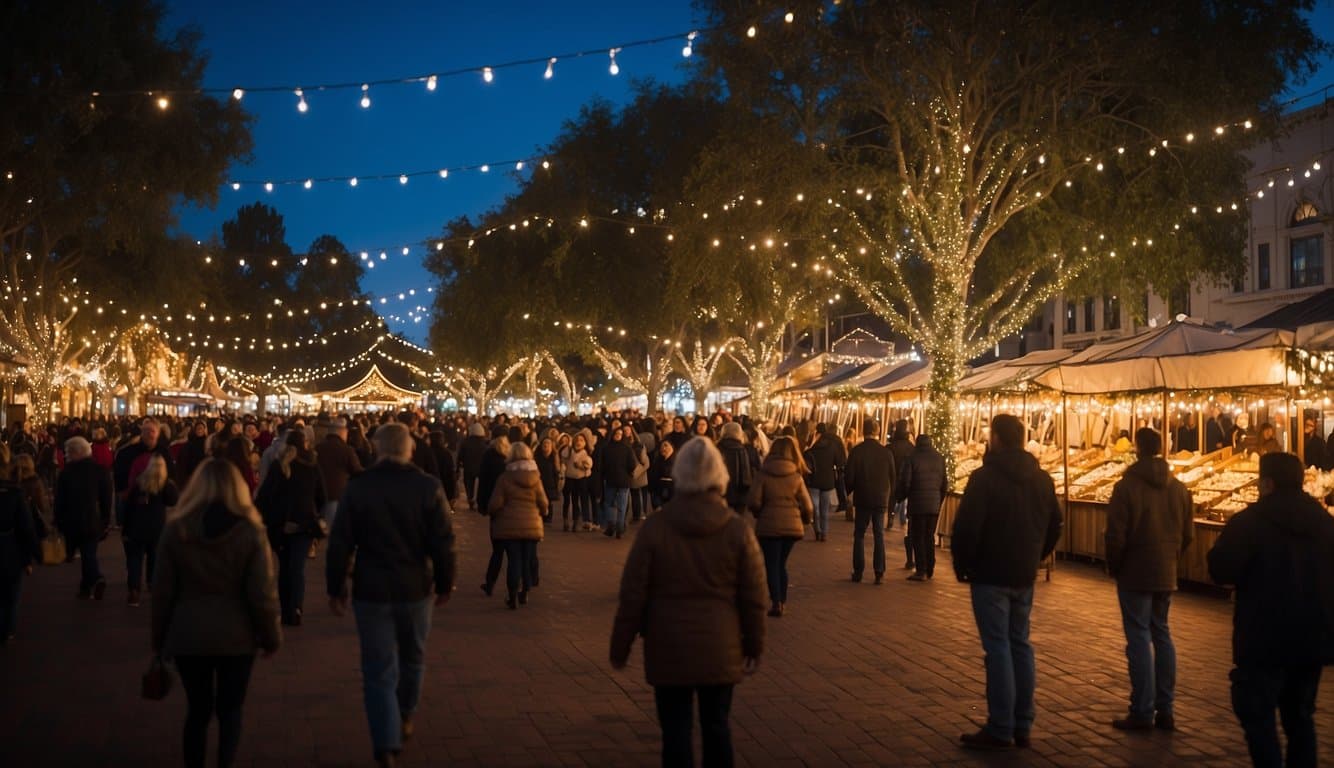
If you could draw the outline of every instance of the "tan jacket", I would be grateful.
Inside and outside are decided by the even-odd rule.
[[[720,494],[680,494],[640,526],[623,570],[618,609],[611,638],[610,655],[614,663],[627,660],[636,634],[643,637],[646,679],[653,686],[691,686],[735,684],[742,680],[744,658],[762,656],[767,602],[765,570],[757,539],[746,522],[727,507]]]
[[[152,647],[168,656],[191,655],[252,655],[257,648],[277,650],[281,643],[277,589],[266,531],[260,522],[237,518],[224,530],[211,536],[205,534],[205,516],[224,517],[231,513],[215,509],[168,521],[159,541],[152,605]]]
[[[489,502],[488,510],[492,518],[491,527],[491,538],[498,540],[542,540],[544,536],[544,526],[541,518],[547,513],[549,503],[542,485],[536,463],[530,459],[509,463],[499,480]]]
[[[810,522],[813,512],[813,504],[806,486],[793,461],[769,457],[764,462],[749,495],[748,506],[756,518],[755,534],[761,538],[805,538],[805,525]]]

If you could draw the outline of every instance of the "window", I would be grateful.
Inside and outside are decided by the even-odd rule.
[[[1120,301],[1118,296],[1104,297],[1103,310],[1103,328],[1106,330],[1118,330],[1121,326],[1121,310]]]
[[[1323,284],[1323,235],[1316,235],[1290,239],[1290,288],[1299,288],[1319,285]]]
[[[1169,295],[1168,300],[1169,317],[1173,320],[1180,315],[1190,316],[1191,312],[1191,293],[1190,286],[1186,285],[1172,290]]]
[[[1257,246],[1257,263],[1256,267],[1257,283],[1257,290],[1267,290],[1271,288],[1271,280],[1270,247],[1268,243],[1262,243]]]
[[[1309,220],[1313,220],[1319,217],[1319,211],[1311,202],[1303,202],[1298,205],[1293,214],[1291,221],[1290,226],[1297,226]]]
[[[1077,318],[1075,300],[1067,297],[1065,301],[1065,314],[1064,333],[1071,334],[1077,333]]]
[[[1094,299],[1091,297],[1084,299],[1083,309],[1084,323],[1084,332],[1092,332],[1095,330],[1094,319]]]

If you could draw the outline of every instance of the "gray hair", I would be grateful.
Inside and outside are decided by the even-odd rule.
[[[65,441],[64,447],[65,453],[68,459],[81,459],[91,455],[91,445],[83,436],[74,436]]]
[[[685,443],[676,455],[673,471],[673,485],[675,493],[702,493],[711,491],[721,495],[726,492],[729,476],[721,454],[712,440],[701,437],[693,437]]]
[[[376,452],[379,457],[403,462],[409,461],[413,455],[414,443],[412,437],[406,426],[395,421],[382,425],[375,430],[373,440]]]

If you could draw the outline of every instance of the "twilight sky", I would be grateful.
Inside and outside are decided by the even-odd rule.
[[[334,234],[354,252],[369,251],[376,264],[362,284],[376,298],[430,285],[431,277],[421,266],[422,246],[403,256],[401,248],[437,235],[448,219],[485,212],[514,188],[512,164],[494,167],[486,174],[459,168],[533,156],[590,98],[601,97],[623,104],[634,77],[679,82],[685,33],[701,25],[688,0],[623,1],[599,0],[497,0],[490,3],[315,0],[168,0],[168,27],[193,24],[203,31],[202,48],[211,56],[204,84],[220,88],[286,86],[278,93],[246,92],[243,102],[255,118],[253,160],[232,170],[232,179],[253,184],[222,189],[216,209],[181,211],[181,230],[204,240],[242,205],[261,200],[285,216],[288,243],[300,253],[320,234]],[[545,62],[497,70],[490,85],[476,72],[439,79],[433,93],[423,84],[372,86],[369,109],[360,107],[360,88],[316,93],[312,85],[412,76],[602,48],[588,57],[557,60],[552,78],[544,79]],[[264,191],[264,181],[406,173],[453,168],[446,180],[432,175],[411,178],[405,186],[396,180],[316,182],[309,191],[298,184]],[[611,76],[606,49],[617,44],[678,34],[680,39],[618,52],[619,75]],[[1311,22],[1318,35],[1334,37],[1334,0],[1321,0]],[[1334,62],[1327,60],[1321,72],[1291,92],[1295,95],[1334,83]],[[390,323],[422,342],[428,321]],[[421,301],[390,301],[380,313],[403,316]],[[296,86],[304,86],[308,112],[297,111]]]

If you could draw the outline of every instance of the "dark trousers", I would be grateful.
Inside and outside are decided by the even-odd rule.
[[[935,541],[939,515],[910,515],[909,520],[909,537],[912,543],[913,553],[911,557],[915,564],[916,572],[930,577],[934,575],[935,561]]]
[[[1317,765],[1317,745],[1314,721],[1316,701],[1322,669],[1318,664],[1281,667],[1238,666],[1230,673],[1233,710],[1243,728],[1253,765],[1259,768],[1312,768]],[[1275,713],[1277,708],[1287,741],[1286,762],[1282,753],[1277,733]]]
[[[146,564],[147,581],[151,589],[155,569],[156,555],[156,547],[125,537],[122,541],[126,557],[127,577],[128,588],[132,590],[140,590]]]
[[[470,507],[475,506],[477,474],[465,470],[463,474],[466,495]]]
[[[871,528],[873,541],[873,569],[876,575],[883,575],[885,568],[884,523],[887,511],[886,507],[867,507],[866,505],[854,504],[853,574],[860,577],[864,570],[865,562],[865,536],[868,526]]]
[[[305,535],[286,535],[278,553],[279,566],[278,585],[281,614],[284,621],[291,622],[303,607],[305,590],[305,570],[312,538]]]
[[[18,611],[22,585],[23,575],[22,570],[11,574],[0,575],[0,645],[5,644],[10,636],[16,633]]]
[[[503,559],[506,553],[505,542],[502,540],[491,539],[492,550],[488,563],[485,576],[485,584],[489,592],[494,586],[499,577]]]
[[[665,768],[691,768],[694,764],[692,744],[692,717],[693,701],[697,694],[699,702],[699,718],[702,736],[704,768],[730,768],[733,764],[733,751],[728,723],[733,689],[732,685],[685,687],[658,686],[654,688],[656,706],[663,735],[662,764]]]
[[[764,559],[769,595],[771,603],[785,603],[787,599],[788,582],[787,561],[797,539],[788,538],[762,537],[759,541]]]
[[[566,483],[564,491],[564,517],[577,525],[582,522],[593,522],[593,502],[590,496],[589,478],[566,478]]]
[[[632,519],[637,521],[646,517],[648,513],[652,511],[652,500],[650,496],[649,490],[647,486],[642,488],[632,488],[630,491],[630,499],[632,514]]]
[[[236,656],[177,656],[175,662],[186,694],[188,706],[184,732],[184,755],[187,768],[204,767],[208,726],[215,713],[219,721],[218,766],[224,768],[233,763],[239,743],[242,720],[242,708],[254,660],[253,655]]]
[[[99,566],[97,554],[99,542],[96,537],[91,537],[79,543],[78,547],[80,555],[81,571],[81,579],[79,589],[80,593],[85,595],[91,592],[97,583],[105,581]]]
[[[526,539],[497,540],[493,546],[498,545],[507,557],[506,582],[507,589],[510,593],[525,592],[536,586],[537,558],[537,541]],[[493,548],[493,558],[495,553]]]

